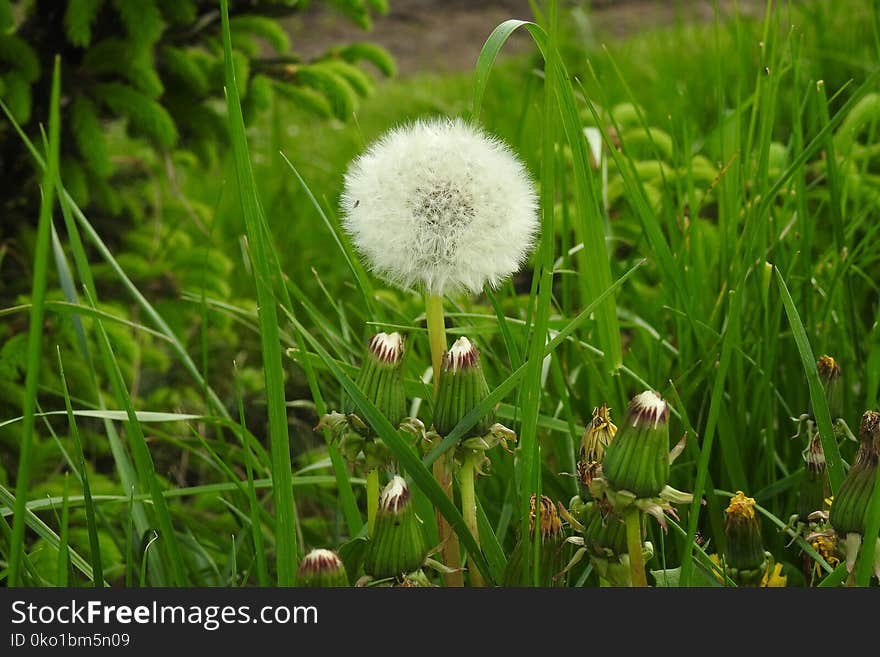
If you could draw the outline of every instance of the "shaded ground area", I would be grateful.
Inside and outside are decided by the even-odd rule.
[[[532,19],[528,0],[391,0],[391,12],[386,16],[377,18],[372,32],[366,34],[324,5],[315,6],[289,20],[288,25],[296,50],[306,57],[316,56],[335,44],[368,39],[386,47],[395,57],[402,75],[426,70],[448,72],[471,69],[483,44],[493,28],[508,18]],[[567,28],[577,30],[585,40],[601,43],[608,39],[671,23],[679,19],[690,21],[712,20],[714,1],[706,0],[597,0],[593,2],[566,3],[584,9],[565,13]],[[531,46],[527,35],[514,35],[505,52],[522,52]],[[764,4],[756,0],[739,0],[739,11],[753,13]],[[718,5],[724,14],[732,11],[733,1],[719,0]]]

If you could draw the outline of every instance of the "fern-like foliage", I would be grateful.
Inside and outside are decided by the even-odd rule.
[[[56,53],[61,56],[65,100],[62,167],[77,198],[97,205],[104,212],[115,213],[123,209],[113,177],[127,174],[108,159],[105,134],[107,124],[121,119],[130,135],[142,137],[159,150],[183,148],[203,159],[211,159],[226,138],[225,126],[217,114],[217,101],[223,99],[224,71],[217,0],[0,0],[0,97],[14,118],[39,142],[39,125],[45,123],[50,69]],[[325,117],[350,118],[360,98],[371,92],[374,83],[367,69],[385,76],[394,74],[394,62],[386,51],[372,43],[357,43],[332,49],[314,60],[305,61],[294,52],[281,19],[301,10],[307,3],[297,0],[230,0],[234,66],[246,120],[250,122],[278,96]],[[0,185],[0,206],[9,206],[24,190],[37,199],[32,161],[9,123],[0,119],[0,155],[5,166],[14,170],[15,185]],[[325,0],[362,28],[369,28],[373,15],[388,12],[385,0]]]

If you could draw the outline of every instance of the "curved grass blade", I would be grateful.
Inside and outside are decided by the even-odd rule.
[[[87,529],[89,538],[90,556],[94,575],[93,582],[96,587],[101,587],[103,583],[103,573],[100,543],[98,538],[97,525],[91,491],[82,444],[71,403],[66,380],[61,356],[60,347],[57,347],[58,364],[61,383],[64,396],[70,434],[74,444],[83,493],[85,508]]]
[[[739,320],[742,302],[736,292],[730,292],[730,313],[728,319],[728,328],[724,334],[719,365],[712,391],[706,427],[701,447],[693,493],[693,499],[688,516],[687,535],[681,562],[681,581],[683,586],[689,586],[693,570],[693,547],[698,525],[701,503],[708,475],[710,456],[723,400],[725,383],[730,363],[733,345],[739,341],[738,334],[740,329]]]
[[[836,492],[844,476],[843,464],[833,432],[832,421],[825,394],[818,372],[814,355],[799,315],[781,273],[778,268],[774,267],[781,297],[801,359],[808,383],[811,402],[818,427],[828,470],[828,476],[832,494]]]
[[[46,167],[43,174],[41,199],[34,259],[34,273],[31,296],[32,304],[29,321],[27,349],[27,366],[23,407],[24,423],[22,429],[16,485],[16,512],[13,519],[9,564],[8,584],[13,587],[18,586],[25,539],[25,504],[30,485],[31,457],[35,431],[35,409],[41,358],[43,320],[50,240],[50,227],[55,196],[55,180],[59,165],[60,121],[60,57],[55,56],[49,112],[49,138]]]
[[[256,182],[250,160],[233,60],[229,21],[228,0],[221,0],[221,27],[225,64],[225,81],[229,130],[233,151],[240,201],[250,248],[259,308],[260,332],[268,411],[272,475],[275,480],[274,495],[276,518],[278,585],[283,586],[294,586],[298,555],[296,521],[291,479],[291,461],[287,414],[285,403],[277,307],[271,283],[272,279],[269,268],[270,255],[265,243],[264,218],[258,195]]]
[[[859,553],[855,571],[856,585],[864,587],[870,586],[871,577],[874,573],[876,542],[872,540],[864,540]],[[864,537],[877,537],[880,530],[880,470],[878,468],[868,508],[865,513],[865,526]]]
[[[59,535],[56,533],[26,506],[23,516],[28,527],[51,547],[55,549],[61,550],[61,541]],[[93,581],[94,575],[91,566],[76,550],[69,549],[70,563],[87,578]],[[14,509],[17,504],[16,497],[6,487],[0,486],[0,501],[10,509]],[[61,498],[55,498],[49,504],[42,500],[39,501],[45,504],[45,508],[51,508],[61,502]],[[23,553],[23,560],[27,561],[27,555]],[[31,575],[37,575],[34,570]]]

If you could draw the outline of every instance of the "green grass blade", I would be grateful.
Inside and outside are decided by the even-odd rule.
[[[252,537],[254,545],[258,582],[263,587],[269,586],[268,568],[265,557],[262,534],[260,530],[259,513],[253,477],[252,453],[247,441],[242,441],[242,445],[245,452],[245,459],[247,482],[247,496],[249,504]],[[245,413],[238,372],[235,367],[235,380],[236,394],[239,412],[239,419],[243,434],[246,429]]]
[[[73,441],[81,479],[85,504],[86,521],[89,539],[91,563],[94,575],[93,583],[97,587],[103,586],[103,571],[100,544],[98,537],[97,524],[83,448],[71,403],[61,356],[60,346],[57,350],[58,364],[61,383],[64,396],[70,434]]]
[[[481,545],[495,581],[499,582],[503,581],[503,577],[507,566],[507,559],[502,546],[489,520],[486,515],[482,504],[478,496],[476,498],[478,527],[480,535]]]
[[[856,584],[865,587],[869,586],[874,570],[876,554],[878,533],[880,533],[880,469],[878,469],[875,480],[869,505],[865,512],[865,527],[864,536],[866,537],[861,546],[855,570]]]
[[[734,344],[738,341],[739,319],[742,303],[737,293],[731,292],[729,296],[730,300],[730,314],[728,320],[728,329],[724,335],[719,366],[713,386],[706,427],[701,447],[693,493],[693,499],[688,516],[687,533],[681,565],[681,581],[684,586],[690,585],[693,570],[693,547],[698,525],[701,504],[708,475],[712,447],[723,400],[725,383],[729,367]]]
[[[65,473],[64,482],[64,490],[62,508],[62,513],[60,521],[60,532],[59,541],[60,545],[58,553],[57,572],[56,582],[58,586],[63,587],[69,586],[69,488],[70,484],[69,479],[69,473]]]
[[[59,97],[60,93],[60,58],[56,56],[54,63],[49,113],[49,142],[46,167],[43,176],[41,201],[34,258],[34,271],[31,297],[32,305],[29,321],[25,391],[23,406],[24,425],[22,429],[16,485],[16,512],[14,516],[10,552],[8,581],[10,586],[18,586],[19,582],[22,554],[25,549],[25,506],[30,485],[31,456],[35,431],[35,409],[41,361],[43,320],[50,240],[50,228],[55,195],[55,179],[59,165],[60,121]]]
[[[846,579],[848,575],[847,566],[845,562],[842,562],[818,584],[818,587],[836,587],[841,585]]]
[[[820,434],[821,441],[826,460],[832,495],[836,492],[844,476],[843,464],[834,435],[832,421],[825,394],[817,369],[816,360],[799,315],[781,273],[778,268],[774,267],[781,297],[801,359],[803,368],[806,375],[813,410]]]
[[[61,542],[59,535],[29,509],[25,507],[24,516],[26,524],[36,535],[44,540],[52,548],[60,550]],[[71,547],[69,551],[71,564],[91,581],[94,576],[90,563]],[[16,508],[17,502],[14,494],[0,484],[0,503],[6,505],[10,510]],[[49,509],[61,502],[59,497],[47,503],[44,499],[39,501],[44,509]],[[28,560],[27,554],[23,554],[23,560]],[[36,571],[31,571],[32,576],[36,576]]]
[[[355,255],[351,247],[343,238],[313,194],[311,190],[297,169],[282,151],[281,156],[292,171],[332,236],[338,248],[342,254],[348,267],[354,276],[371,317],[378,318],[376,305],[374,301],[375,291],[369,278],[359,260]]]
[[[475,78],[472,117],[474,121],[479,121],[482,108],[482,103],[489,77],[495,61],[501,49],[513,33],[521,27],[525,27],[531,34],[535,42],[542,51],[545,47],[547,39],[546,34],[540,26],[532,22],[514,19],[510,19],[502,23],[495,28],[481,49],[475,69]]]
[[[149,489],[161,533],[161,546],[173,576],[172,584],[183,587],[189,583],[183,558],[174,528],[169,508],[163,495],[162,490],[147,443],[117,361],[116,361],[110,341],[102,322],[97,319],[96,324],[103,350],[112,362],[112,367],[110,373],[112,386],[120,404],[126,410],[127,420],[124,425],[139,481]]]
[[[291,477],[290,443],[284,394],[284,385],[276,301],[273,293],[269,268],[269,256],[264,240],[263,217],[250,158],[232,57],[232,49],[227,0],[221,0],[222,35],[225,58],[225,79],[229,130],[233,150],[240,201],[251,252],[259,311],[260,332],[268,411],[270,444],[272,459],[272,475],[276,482],[274,489],[276,519],[278,584],[283,587],[294,585],[298,558],[296,522]]]

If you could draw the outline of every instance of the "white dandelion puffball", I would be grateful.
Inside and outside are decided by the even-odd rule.
[[[405,289],[419,287],[431,294],[453,293],[465,290],[478,294],[486,283],[493,287],[518,270],[533,246],[539,229],[536,192],[524,166],[504,143],[462,120],[434,119],[421,121],[391,130],[352,163],[347,173],[341,203],[343,225],[371,269],[386,280]]]

